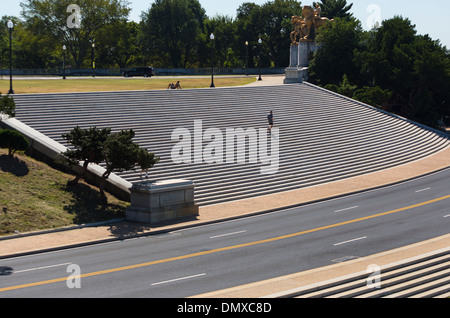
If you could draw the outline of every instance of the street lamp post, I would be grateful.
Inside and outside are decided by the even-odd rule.
[[[14,24],[10,19],[7,23],[7,26],[9,30],[10,40],[10,48],[9,52],[10,66],[10,89],[8,93],[9,94],[14,94],[12,78],[12,32],[14,25]]]
[[[96,78],[95,77],[95,42],[93,42],[92,45],[92,77]]]
[[[209,87],[213,88],[215,87],[214,82],[214,40],[215,38],[213,33],[212,32],[210,36],[211,44],[212,44],[211,47],[212,56],[211,57],[212,60],[211,65],[211,86]]]
[[[247,41],[245,42],[246,48],[246,76],[250,75],[249,74],[248,69],[248,50],[249,42]]]
[[[259,77],[258,81],[262,81],[261,72],[261,48],[262,40],[260,37],[258,41],[259,45],[259,56],[258,60],[259,72]]]
[[[64,81],[66,79],[65,66],[65,57],[66,49],[66,45],[63,45],[63,77]]]

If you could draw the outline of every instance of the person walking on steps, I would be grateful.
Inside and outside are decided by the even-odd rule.
[[[273,111],[270,111],[270,113],[267,118],[268,118],[269,126],[268,130],[270,133],[274,125],[274,120]]]

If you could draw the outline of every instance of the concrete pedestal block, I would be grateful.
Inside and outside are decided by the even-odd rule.
[[[298,48],[298,66],[301,67],[308,67],[309,65],[309,59],[311,54],[318,50],[319,47],[317,46],[315,42],[311,42],[305,41],[307,42],[300,42]]]
[[[290,50],[290,66],[285,69],[285,77],[284,84],[301,83],[308,80],[308,71],[309,61],[310,55],[314,52],[318,50],[319,46],[315,42],[307,41],[302,41],[297,45],[291,45]]]
[[[289,68],[285,69],[285,75],[284,84],[302,83],[303,81],[303,75],[304,71],[303,68],[295,67],[291,68]]]
[[[298,51],[299,47],[296,45],[291,45],[290,48],[290,63],[289,67],[292,68],[296,68],[298,65],[298,58],[299,56]]]
[[[193,182],[189,180],[167,180],[169,181],[151,182],[143,182],[134,184],[131,190],[131,206],[127,209],[126,216],[128,221],[154,224],[186,218],[198,216],[199,210],[194,201],[194,194],[195,186]]]

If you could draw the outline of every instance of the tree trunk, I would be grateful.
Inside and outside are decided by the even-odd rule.
[[[83,170],[82,174],[77,174],[74,180],[68,182],[69,187],[70,186],[74,186],[78,184],[80,179],[83,178],[84,178],[85,181],[87,181],[87,169],[90,162],[87,159],[83,164]]]
[[[102,176],[100,180],[99,185],[100,195],[102,200],[104,204],[107,204],[108,200],[104,190],[104,186],[105,182],[109,177],[112,171],[108,170],[106,170],[104,174]]]

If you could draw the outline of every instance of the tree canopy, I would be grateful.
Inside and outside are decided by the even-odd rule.
[[[8,95],[2,95],[0,92],[0,113],[2,113],[9,116],[10,117],[15,117],[15,101],[14,101],[13,97],[12,97]]]
[[[63,44],[67,46],[66,67],[84,68],[91,67],[91,52],[95,54],[96,65],[100,68],[123,68],[143,66],[166,68],[225,67],[233,68],[252,67],[287,67],[289,63],[290,34],[293,29],[291,17],[301,15],[303,5],[310,4],[295,0],[269,0],[261,5],[245,1],[236,9],[236,18],[220,15],[208,17],[199,0],[157,0],[151,3],[147,11],[142,12],[140,22],[129,21],[130,3],[125,0],[78,0],[79,12],[70,6],[72,0],[22,0],[22,17],[2,16],[0,27],[0,67],[5,68],[9,65],[9,34],[5,23],[10,19],[14,22],[13,39],[13,68],[62,68]],[[415,27],[408,18],[398,16],[384,21],[379,27],[366,32],[351,12],[353,5],[345,0],[323,0],[316,3],[322,7],[321,15],[335,20],[318,30],[317,39],[321,47],[314,55],[310,64],[310,80],[317,84],[345,92],[350,96],[434,127],[439,119],[450,116],[449,105],[449,50],[438,41],[432,39],[427,35],[418,35]],[[68,26],[71,20],[79,23],[76,28]],[[215,36],[214,40],[209,40],[212,32]],[[95,52],[90,47],[95,43]],[[257,43],[260,37],[263,44]]]
[[[450,115],[450,58],[449,51],[437,41],[432,40],[428,35],[418,35],[415,27],[409,19],[398,16],[382,22],[381,27],[365,32],[354,19],[338,19],[318,31],[318,38],[321,48],[314,56],[311,62],[311,81],[346,95],[432,127],[437,127],[439,120]]]
[[[21,3],[22,11],[25,27],[30,33],[36,36],[43,36],[54,44],[50,47],[57,48],[61,48],[64,44],[71,55],[77,68],[80,68],[91,49],[91,45],[95,42],[98,32],[108,25],[114,24],[120,21],[126,21],[131,8],[127,7],[128,3],[123,0],[78,0],[77,5],[80,11],[71,6],[73,2],[72,0],[50,0],[44,1],[32,0],[28,0]],[[78,14],[79,22],[78,26],[70,25],[71,14]]]
[[[70,132],[62,136],[72,147],[62,154],[62,155],[68,165],[75,166],[82,162],[83,162],[83,173],[76,176],[74,180],[68,183],[71,185],[77,184],[82,176],[86,180],[89,164],[100,164],[104,159],[103,151],[104,149],[104,145],[111,132],[111,128],[99,129],[96,126],[88,129],[83,129],[77,126]]]
[[[148,55],[154,58],[159,58],[166,66],[175,68],[191,66],[195,61],[194,59],[202,41],[202,32],[206,16],[205,11],[197,0],[156,0],[152,5],[148,12],[142,14],[142,20],[141,24],[142,32],[142,41]]]
[[[317,3],[321,6],[321,15],[330,19],[339,18],[348,19],[353,17],[352,13],[348,12],[353,8],[353,4],[347,4],[347,0],[323,0]],[[314,6],[317,4],[314,2]]]
[[[24,151],[28,150],[29,146],[29,142],[24,136],[24,135],[17,131],[8,129],[0,129],[0,148],[4,148],[8,149],[8,156],[13,157],[16,151]]]
[[[263,5],[246,2],[236,9],[236,18],[220,15],[209,17],[198,0],[157,0],[151,3],[147,11],[142,12],[140,21],[129,21],[130,5],[126,0],[81,0],[76,2],[79,8],[79,27],[69,27],[68,22],[77,11],[69,6],[74,1],[66,0],[22,0],[22,17],[2,17],[0,31],[0,53],[0,62],[2,66],[10,65],[6,52],[10,48],[5,25],[7,20],[13,19],[15,25],[13,33],[13,64],[15,68],[62,68],[63,45],[67,46],[66,67],[79,68],[87,68],[91,66],[92,44],[95,43],[95,60],[97,68],[123,68],[141,66],[149,66],[169,68],[198,67],[211,67],[211,50],[214,50],[216,65],[220,67],[245,67],[247,50],[249,67],[257,67],[259,62],[266,67],[284,67],[288,63],[290,39],[289,35],[292,30],[291,15],[301,15],[302,2],[295,0],[269,0]],[[215,33],[214,43],[210,39],[210,33]],[[261,51],[258,42],[259,37],[263,40]]]
[[[69,144],[70,148],[62,154],[63,161],[70,166],[75,166],[83,162],[83,170],[82,174],[77,175],[76,178],[67,184],[75,186],[82,177],[86,178],[89,164],[105,164],[105,170],[100,179],[99,186],[101,198],[106,202],[107,198],[104,192],[104,186],[105,182],[113,172],[129,170],[134,169],[137,164],[143,169],[147,170],[153,167],[160,159],[153,154],[142,148],[132,140],[136,133],[132,130],[124,130],[116,133],[112,133],[110,128],[106,128],[100,129],[95,127],[84,129],[77,126],[71,131],[62,136]]]

